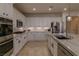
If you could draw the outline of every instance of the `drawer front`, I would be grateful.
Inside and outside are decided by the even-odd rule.
[[[51,53],[51,55],[56,56],[57,56],[57,42],[50,36],[49,35],[48,46],[48,47]]]
[[[4,55],[5,54],[13,48],[13,40],[9,40],[5,42],[0,44],[0,56]]]
[[[58,56],[73,56],[67,49],[62,46],[63,45],[58,44]]]

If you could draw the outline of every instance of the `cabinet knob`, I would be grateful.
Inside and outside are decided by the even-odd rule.
[[[5,13],[2,14],[5,15]]]

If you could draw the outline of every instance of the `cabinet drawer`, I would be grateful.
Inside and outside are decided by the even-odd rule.
[[[73,56],[72,52],[71,54],[70,52],[71,51],[69,51],[60,44],[58,44],[58,56]]]

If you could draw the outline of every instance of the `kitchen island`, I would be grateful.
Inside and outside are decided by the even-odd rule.
[[[67,55],[64,55],[64,56],[67,56],[68,55],[68,56],[79,56],[79,35],[72,35],[72,38],[71,39],[64,39],[62,40],[55,37],[55,35],[50,32],[47,33],[48,34],[49,38],[48,38],[48,43],[49,45],[48,45],[49,50],[51,50],[52,53],[52,55],[55,55],[56,56],[58,55],[58,50],[60,49],[58,47],[60,44],[63,48],[65,48],[64,50],[68,51],[69,53],[67,53]],[[54,46],[53,49],[51,47]],[[60,55],[61,57],[62,55]],[[50,38],[50,37],[52,37]],[[52,40],[54,40],[52,41]],[[69,54],[69,53],[71,53]],[[51,39],[51,40],[50,39]],[[53,42],[54,41],[54,42]],[[52,51],[53,51],[53,52]],[[71,55],[70,55],[71,54]]]

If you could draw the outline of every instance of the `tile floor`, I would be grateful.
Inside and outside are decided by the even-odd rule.
[[[47,41],[31,41],[27,43],[24,47],[18,54],[18,56],[49,56],[50,54],[48,48]]]

